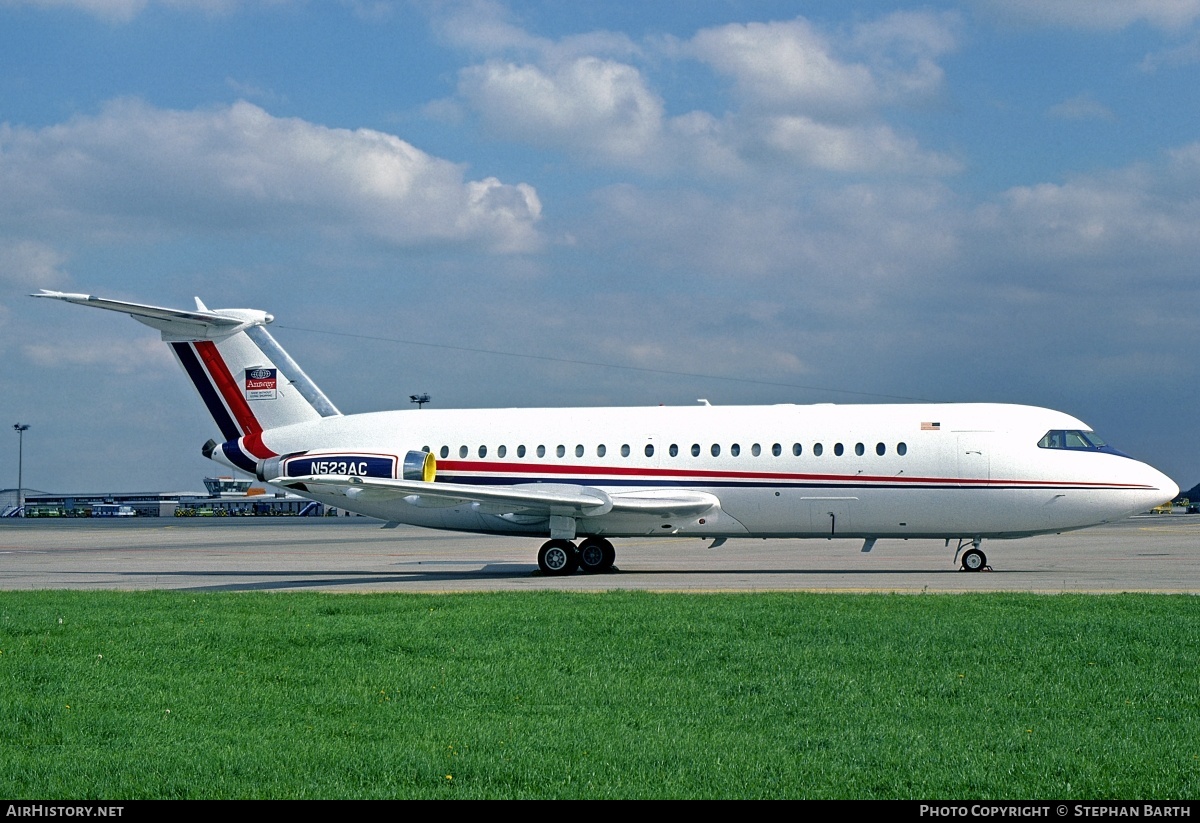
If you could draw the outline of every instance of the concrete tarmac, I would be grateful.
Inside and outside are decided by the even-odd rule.
[[[1200,515],[1144,515],[1084,531],[1014,540],[984,540],[990,571],[962,573],[953,561],[954,547],[937,540],[879,540],[871,553],[861,553],[861,540],[731,540],[715,550],[698,539],[647,538],[617,539],[617,570],[609,574],[545,577],[536,568],[539,539],[466,535],[406,527],[384,529],[380,522],[364,518],[90,519],[0,519],[0,590],[71,589],[121,590],[399,592],[519,591],[523,590],[774,591],[937,593],[992,591],[1053,593],[1076,592],[1200,593]]]

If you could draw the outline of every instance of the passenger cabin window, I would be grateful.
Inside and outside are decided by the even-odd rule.
[[[717,457],[720,455],[721,449],[719,444],[712,444],[710,451],[713,457]]]
[[[644,452],[647,457],[652,457],[654,453],[654,446],[651,444],[647,444],[645,447]]]
[[[761,454],[761,447],[759,443],[754,443],[751,448],[751,454],[756,457]]]
[[[606,454],[606,447],[603,443],[597,446],[597,456],[603,458]]]
[[[517,454],[518,458],[524,458],[526,454],[526,447],[523,445],[519,445],[517,448]]]
[[[834,452],[835,456],[842,456],[844,452],[843,444],[839,442],[835,444],[834,448]]]
[[[537,457],[541,458],[545,456],[546,450],[544,445],[538,445],[536,451]]]
[[[876,451],[877,455],[882,456],[886,454],[886,445],[880,441],[876,446]]]
[[[802,455],[803,449],[802,445],[798,442],[793,444],[792,451],[793,455],[798,457]],[[818,456],[821,454],[819,443],[813,453]]]
[[[863,456],[865,452],[864,444],[860,442],[855,444],[855,454],[858,456]]]
[[[679,448],[677,444],[671,444],[669,448],[669,454],[672,458],[678,456]]]
[[[898,455],[902,456],[906,455],[907,451],[907,446],[905,442],[901,442],[897,444],[896,449]]]
[[[731,445],[730,450],[731,456],[736,457],[740,455],[740,444],[735,443]]]
[[[485,458],[487,454],[487,449],[486,445],[481,445],[478,450],[478,454],[480,458]]]
[[[565,456],[565,446],[559,444],[556,449],[556,453],[557,457],[561,458]]]
[[[776,443],[772,445],[772,452],[773,456],[777,457],[781,456],[782,452],[782,447],[780,443]]]
[[[630,454],[630,448],[628,444],[623,444],[621,447],[621,457],[628,457]]]
[[[444,459],[448,457],[449,453],[449,446],[443,445],[440,450],[440,457]]]
[[[691,448],[691,453],[694,458],[700,456],[701,448],[699,444],[693,444]]]
[[[468,447],[465,445],[461,445],[459,451],[460,458],[466,458],[468,454]]]
[[[1039,441],[1038,447],[1048,449],[1085,450],[1099,450],[1108,445],[1092,431],[1074,430],[1051,430]]]
[[[497,455],[499,458],[503,458],[506,456],[507,450],[505,445],[500,445],[497,449]]]
[[[583,445],[580,444],[575,447],[575,453],[576,457],[583,458],[585,450]]]
[[[814,456],[821,456],[823,453],[823,445],[820,443],[815,443],[813,447],[813,452]]]

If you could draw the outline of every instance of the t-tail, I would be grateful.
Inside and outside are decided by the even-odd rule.
[[[181,310],[44,290],[34,295],[128,314],[138,321],[159,330],[201,396],[225,442],[210,441],[204,448],[205,455],[253,473],[259,460],[277,456],[261,442],[263,431],[341,414],[265,328],[274,318],[264,311],[248,309],[209,309],[196,297],[196,310]]]

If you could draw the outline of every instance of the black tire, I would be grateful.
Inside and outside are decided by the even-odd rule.
[[[602,538],[592,537],[584,540],[579,547],[579,568],[586,573],[604,573],[610,571],[615,561],[615,550],[610,542]]]
[[[987,563],[986,556],[980,549],[972,548],[964,553],[962,557],[961,564],[962,570],[976,572],[981,571],[987,568]]]
[[[575,571],[579,562],[578,553],[574,545],[567,540],[550,540],[541,547],[538,556],[538,565],[543,574],[550,576],[563,576],[568,575]]]

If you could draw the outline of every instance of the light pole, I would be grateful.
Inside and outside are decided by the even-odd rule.
[[[17,505],[20,516],[24,517],[23,506],[23,434],[30,428],[30,424],[22,424],[18,423],[13,425],[13,429],[18,433],[19,437],[18,485]]]

